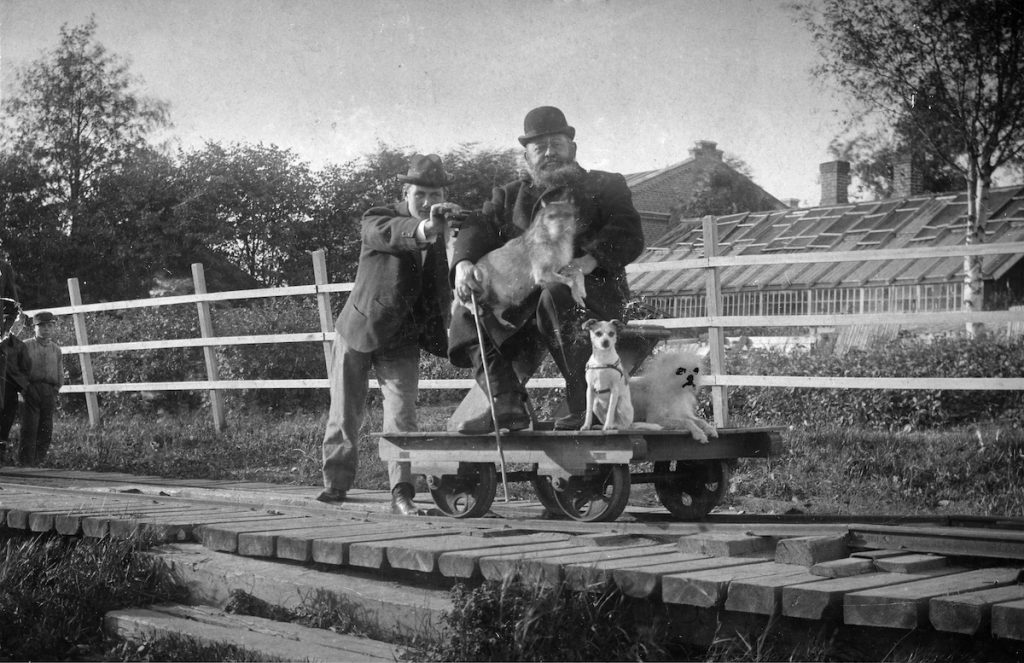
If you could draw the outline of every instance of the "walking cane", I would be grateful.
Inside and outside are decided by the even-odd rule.
[[[471,289],[471,301],[473,314],[484,373],[487,394],[495,435],[504,494],[504,502],[509,503],[504,455],[501,440],[501,436],[489,376],[484,346],[483,334],[475,294]]]

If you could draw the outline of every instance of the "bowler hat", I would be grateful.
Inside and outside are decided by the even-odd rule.
[[[52,313],[48,311],[45,311],[37,313],[33,316],[33,325],[39,325],[55,321],[56,319]]]
[[[401,182],[430,187],[444,187],[455,181],[445,173],[441,159],[437,154],[424,155],[416,154],[411,157],[409,169],[407,174],[398,178]]]
[[[560,109],[550,106],[542,106],[529,111],[524,120],[524,135],[520,136],[518,140],[524,147],[532,140],[538,137],[551,134],[561,133],[567,135],[569,140],[573,140],[575,135],[575,128],[567,124],[565,116]]]

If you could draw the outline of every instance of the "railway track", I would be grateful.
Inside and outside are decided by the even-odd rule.
[[[333,573],[372,572],[397,582],[410,576],[439,586],[505,577],[512,572],[531,580],[564,581],[576,589],[613,585],[629,596],[679,610],[697,611],[715,621],[732,614],[884,629],[927,630],[1024,644],[1024,519],[999,517],[784,514],[780,515],[713,513],[700,522],[681,522],[654,508],[629,507],[614,523],[545,518],[540,502],[496,502],[487,518],[452,518],[438,513],[414,519],[390,516],[389,497],[385,492],[357,491],[341,508],[315,503],[316,487],[209,481],[174,481],[155,478],[38,469],[0,468],[0,521],[9,534],[50,532],[66,536],[127,536],[142,529],[167,541],[195,545],[240,561],[317,564]]]

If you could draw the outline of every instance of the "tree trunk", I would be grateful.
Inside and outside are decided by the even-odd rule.
[[[969,246],[983,243],[990,205],[991,172],[972,164],[969,176],[969,186],[966,243]],[[964,256],[964,271],[963,311],[968,312],[982,311],[983,307],[983,284],[982,261],[980,256]],[[983,331],[982,323],[968,322],[965,329],[972,338]]]

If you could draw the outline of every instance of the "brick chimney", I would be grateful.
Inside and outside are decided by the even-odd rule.
[[[905,198],[919,194],[924,191],[922,172],[911,155],[908,153],[898,156],[893,165],[893,198]]]
[[[850,163],[842,160],[837,160],[820,164],[821,196],[820,206],[824,206],[849,203],[848,190],[850,182]]]
[[[800,208],[800,198],[788,198],[783,201],[786,205],[788,207],[792,209],[796,209]]]
[[[689,151],[692,158],[701,158],[712,159],[718,161],[722,161],[723,157],[723,151],[717,149],[717,143],[713,141],[702,140],[696,142],[694,146]]]

